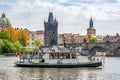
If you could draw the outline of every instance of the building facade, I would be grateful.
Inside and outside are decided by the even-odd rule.
[[[0,20],[0,30],[4,30],[8,28],[11,24],[9,20],[6,16],[4,12],[3,12],[1,17]]]
[[[120,41],[120,35],[118,33],[114,36],[110,35],[106,35],[103,39],[104,42],[108,41],[113,42]]]
[[[46,21],[48,22],[44,21],[44,45],[47,46],[54,46],[58,44],[58,35],[57,37],[58,33],[58,21],[57,20],[53,18],[53,13],[51,12],[49,12],[48,21]]]
[[[66,43],[73,43],[71,42],[76,43],[82,43],[86,36],[78,34],[68,33],[62,33],[64,34],[59,34],[58,37],[58,43],[59,45],[64,44],[64,40]]]
[[[95,37],[99,40],[96,42],[103,42],[104,36],[100,35],[98,35]]]
[[[43,44],[44,42],[44,31],[42,30],[39,30],[35,31],[28,31],[29,33],[30,38],[29,42],[27,46],[27,48],[32,49],[36,48],[35,47],[34,41],[37,39],[38,40],[42,41]]]
[[[96,29],[94,29],[93,24],[92,16],[89,23],[89,28],[87,30],[87,36],[90,35],[91,37],[96,36]]]

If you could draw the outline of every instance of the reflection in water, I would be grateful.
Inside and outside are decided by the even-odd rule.
[[[16,59],[13,57],[9,57],[5,58],[0,58],[0,80],[120,80],[120,68],[119,70],[120,64],[117,63],[120,63],[120,58],[106,58],[106,62],[103,68],[73,68],[67,69],[51,68],[29,68],[15,67],[14,64],[13,64]]]

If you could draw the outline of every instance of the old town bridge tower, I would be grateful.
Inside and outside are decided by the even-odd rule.
[[[96,29],[94,29],[93,24],[92,15],[89,23],[89,28],[87,30],[87,35],[94,36],[96,36]]]
[[[48,22],[44,21],[44,45],[46,46],[50,46],[48,47],[52,46],[56,46],[58,43],[58,35],[57,37],[58,33],[58,21],[57,20],[53,18],[53,13],[51,12],[49,12],[48,21],[46,21]]]

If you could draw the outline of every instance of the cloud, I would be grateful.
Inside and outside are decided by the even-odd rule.
[[[69,0],[48,0],[17,0],[14,2],[1,1],[0,6],[1,8],[1,4],[9,6],[9,9],[5,9],[5,13],[10,20],[13,26],[16,27],[28,28],[29,30],[33,30],[44,29],[44,20],[48,21],[47,20],[49,11],[49,9],[52,9],[53,11],[54,19],[55,17],[58,19],[59,25],[59,33],[71,32],[74,33],[81,33],[79,34],[84,35],[86,34],[86,30],[89,26],[89,20],[92,13],[92,15],[94,22],[94,26],[97,30],[97,34],[101,34],[104,35],[109,33],[110,34],[120,33],[120,27],[119,29],[120,22],[119,24],[120,16],[120,7],[119,3],[110,3],[106,0],[105,1],[105,3],[103,1],[102,6],[99,2],[101,2],[104,0],[92,0],[93,3],[89,4],[87,3],[91,1],[89,0],[75,0],[77,1]],[[1,10],[2,10],[5,8],[3,6]],[[114,32],[112,33],[110,32],[114,30]],[[65,4],[69,4],[68,3],[70,4],[66,6]]]
[[[69,0],[57,0],[59,4],[60,3],[65,3]]]

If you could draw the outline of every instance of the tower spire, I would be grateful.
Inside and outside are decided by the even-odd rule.
[[[53,22],[53,13],[51,12],[49,12],[48,22],[51,22],[49,23]]]
[[[89,28],[92,29],[94,28],[93,25],[92,14],[90,20],[89,24]]]

